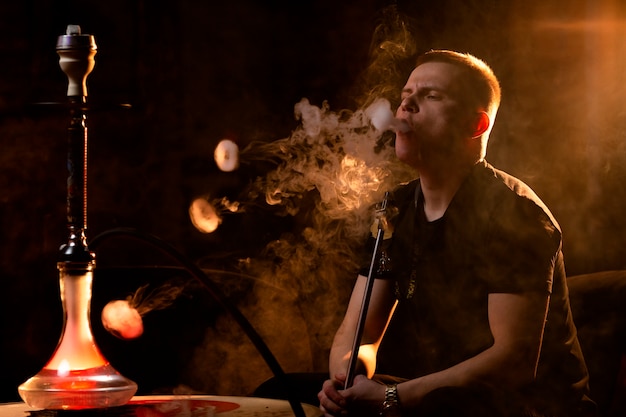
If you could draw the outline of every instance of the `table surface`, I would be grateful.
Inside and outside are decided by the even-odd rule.
[[[198,395],[180,396],[166,395],[168,396],[151,396],[135,396],[124,406],[98,410],[98,417],[114,416],[123,417],[211,417],[215,415],[230,417],[266,416],[271,417],[286,417],[295,415],[288,401],[251,397]],[[33,408],[24,403],[8,403],[0,405],[0,417],[72,417],[73,414],[84,417],[84,412],[44,410]],[[306,417],[319,417],[323,415],[317,407],[307,404],[302,404]]]

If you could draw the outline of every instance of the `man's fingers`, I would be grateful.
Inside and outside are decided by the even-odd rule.
[[[336,387],[340,384],[336,381],[328,380],[324,382],[322,389],[318,394],[318,398],[320,402],[320,407],[326,414],[337,415],[342,414],[342,411],[345,409],[346,401]]]

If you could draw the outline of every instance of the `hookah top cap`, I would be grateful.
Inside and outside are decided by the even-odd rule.
[[[95,37],[87,34],[83,34],[79,25],[68,25],[66,29],[66,34],[58,37],[56,47],[57,50],[85,49],[92,50],[96,50],[97,48],[95,41]]]

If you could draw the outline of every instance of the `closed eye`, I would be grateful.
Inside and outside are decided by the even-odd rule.
[[[443,99],[444,95],[442,92],[432,88],[427,88],[429,89],[424,89],[420,91],[420,95],[425,98],[429,100],[439,100]]]

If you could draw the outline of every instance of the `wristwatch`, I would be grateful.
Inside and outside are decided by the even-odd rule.
[[[380,414],[381,417],[399,417],[401,416],[399,400],[397,390],[397,384],[391,384],[386,386],[385,391],[385,399],[383,402]]]

